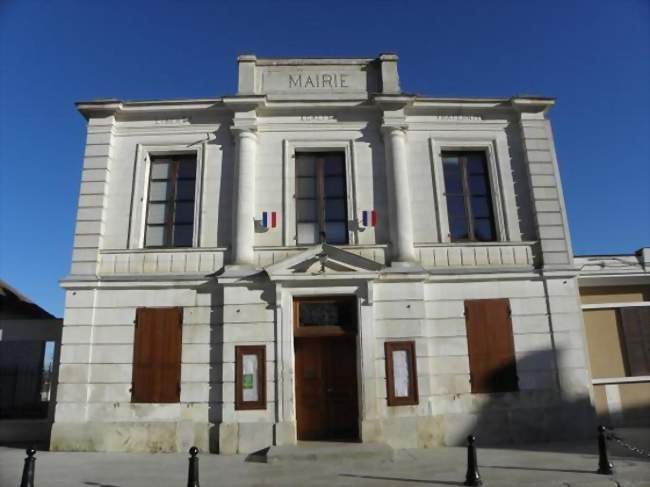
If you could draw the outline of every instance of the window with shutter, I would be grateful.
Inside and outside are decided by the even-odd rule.
[[[631,376],[643,376],[650,375],[650,307],[628,307],[619,309],[620,323],[624,344],[624,351],[626,370],[626,375]]]
[[[182,308],[139,308],[136,312],[133,367],[132,402],[147,403],[174,403],[180,400],[181,337],[182,333]]]
[[[509,303],[508,299],[465,300],[466,325],[467,329],[471,387],[472,393],[486,393],[514,391],[518,390],[518,385],[512,328]]]

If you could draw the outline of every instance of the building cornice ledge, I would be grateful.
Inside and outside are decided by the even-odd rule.
[[[222,108],[224,105],[222,98],[211,98],[207,99],[189,99],[134,101],[110,100],[80,101],[75,103],[76,109],[87,119],[129,113],[139,113],[158,110],[190,110],[203,109]]]
[[[537,97],[518,96],[510,98],[510,104],[514,110],[520,113],[536,113],[545,114],[551,107],[555,105],[555,98],[547,97]]]
[[[374,94],[372,98],[373,103],[383,109],[392,111],[401,109],[412,105],[416,99],[416,96],[401,94]]]
[[[266,106],[267,102],[267,95],[240,95],[238,96],[227,96],[222,99],[224,105],[236,111],[245,111],[254,110],[260,107]]]
[[[192,285],[201,285],[211,281],[211,276],[203,273],[196,273],[192,274],[153,274],[149,275],[137,274],[127,274],[106,276],[88,275],[70,275],[59,280],[59,284],[62,288],[67,290],[110,287],[110,288],[123,286],[130,287],[174,287]]]

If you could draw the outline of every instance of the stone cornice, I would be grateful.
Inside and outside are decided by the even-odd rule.
[[[195,111],[219,109],[238,112],[255,110],[260,108],[268,110],[279,109],[292,109],[321,107],[326,108],[377,108],[386,111],[429,109],[440,110],[506,110],[529,116],[543,116],[555,103],[554,98],[534,97],[491,98],[450,98],[409,95],[401,94],[371,94],[369,99],[302,99],[298,97],[294,99],[270,99],[263,95],[227,96],[218,98],[127,101],[116,99],[80,101],[75,104],[78,111],[87,119],[98,117],[152,113],[167,111]]]
[[[266,106],[267,102],[267,97],[264,95],[246,95],[244,96],[229,96],[222,99],[224,106],[232,109],[237,112],[243,112],[255,110],[258,108]]]
[[[395,111],[402,110],[412,105],[416,98],[413,96],[401,94],[380,94],[372,96],[373,103],[385,111]]]
[[[510,100],[510,104],[513,109],[522,115],[537,115],[543,117],[546,113],[555,103],[555,99],[542,97],[512,97]]]
[[[171,100],[132,101],[110,100],[82,101],[75,103],[76,108],[87,120],[91,118],[102,117],[113,115],[125,115],[151,112],[184,111],[205,110],[219,108],[225,108],[221,98],[213,99],[193,99]]]

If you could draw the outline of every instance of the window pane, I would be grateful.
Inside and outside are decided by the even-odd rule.
[[[176,204],[175,208],[174,223],[192,223],[194,216],[194,202],[180,202]]]
[[[446,193],[462,193],[463,191],[462,187],[460,167],[458,163],[458,158],[454,157],[445,157],[443,160],[443,165]]]
[[[343,244],[347,243],[348,238],[347,231],[347,226],[345,222],[326,222],[325,225],[326,239],[327,243],[336,244]]]
[[[194,200],[195,184],[195,180],[180,180],[176,183],[178,184],[176,195],[177,200]]]
[[[170,179],[171,169],[172,165],[170,161],[166,160],[161,160],[163,161],[158,161],[152,162],[151,173],[151,179]]]
[[[331,177],[325,177],[325,196],[329,198],[335,197],[345,197],[345,183],[344,178],[336,176]]]
[[[316,174],[316,166],[313,157],[298,156],[296,160],[296,176],[309,176],[314,177]]]
[[[468,161],[468,172],[471,174],[483,174],[487,172],[487,169],[485,160],[485,156],[483,153],[476,152],[472,153],[468,153],[466,156]]]
[[[450,218],[466,218],[465,201],[463,196],[447,196],[447,203],[448,211]]]
[[[471,197],[472,213],[473,218],[491,218],[491,211],[490,202],[487,197],[477,196]]]
[[[168,204],[164,203],[150,203],[149,205],[147,217],[147,223],[154,224],[161,224],[165,223],[165,219],[167,212]]]
[[[334,302],[335,303],[318,302],[316,303],[304,302],[299,303],[299,310],[300,326],[315,326],[338,325],[342,324],[339,315],[339,304]]]
[[[452,240],[468,240],[468,229],[467,220],[463,219],[450,219],[450,235]]]
[[[193,227],[190,223],[189,225],[176,225],[174,228],[174,247],[191,247],[193,238]]]
[[[326,176],[343,176],[345,172],[345,167],[344,162],[341,156],[336,155],[328,157],[325,162],[324,172]]]
[[[149,192],[149,201],[163,201],[169,198],[171,193],[171,184],[167,181],[159,181],[161,182],[152,181],[150,185]]]
[[[196,179],[196,159],[184,159],[179,162],[179,168],[178,177],[183,178]]]
[[[296,197],[312,197],[312,198],[316,196],[316,178],[312,177],[301,177],[296,179]]]
[[[492,223],[490,219],[477,219],[474,222],[475,239],[479,241],[494,241],[495,237]]]
[[[164,233],[165,227],[161,226],[152,226],[148,225],[146,230],[145,245],[148,246],[162,246],[165,244],[164,239]]]
[[[473,195],[488,195],[488,182],[487,175],[470,175],[469,178],[469,183],[470,193]]]
[[[297,222],[306,222],[308,221],[313,222],[318,220],[316,200],[314,199],[298,199],[297,202]]]
[[[325,220],[347,220],[345,199],[328,199],[325,203]]]
[[[317,223],[297,223],[297,244],[314,244],[319,242],[319,238],[318,236],[319,232]]]

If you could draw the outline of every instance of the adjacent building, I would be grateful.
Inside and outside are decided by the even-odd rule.
[[[54,416],[54,407],[56,399],[56,385],[62,328],[62,319],[55,317],[0,278],[0,445],[27,444],[32,446],[45,447],[49,444],[51,427]]]
[[[580,295],[548,112],[555,100],[537,97],[475,99],[422,97],[401,90],[397,56],[385,53],[377,58],[266,59],[247,54],[238,58],[238,94],[219,98],[136,102],[111,100],[78,103],[88,127],[71,270],[62,282],[66,295],[60,380],[51,448],[59,450],[181,451],[193,445],[223,453],[243,453],[304,440],[343,440],[386,443],[396,448],[462,444],[468,432],[477,432],[485,443],[510,443],[574,437],[591,431],[595,418]]]
[[[650,248],[646,247],[631,255],[597,255],[576,257],[575,262],[579,269],[579,282],[591,368],[594,404],[598,415],[608,424],[614,426],[650,426]]]

